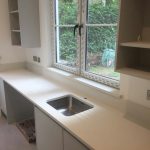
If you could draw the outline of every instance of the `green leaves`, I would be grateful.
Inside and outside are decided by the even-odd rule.
[[[75,2],[68,2],[64,3],[63,0],[60,0],[59,5],[59,22],[61,25],[76,24],[77,20],[77,3]]]
[[[76,52],[77,48],[76,39],[73,35],[73,28],[69,28],[63,27],[61,28],[60,29],[60,56],[62,60],[65,60],[69,62],[70,63],[75,63],[76,59],[76,54],[77,56]]]
[[[104,27],[88,27],[87,30],[87,48],[89,53],[98,54],[102,55],[105,49],[111,49],[115,50],[116,41],[116,37],[117,27],[109,26],[110,27],[106,27],[102,26]],[[118,13],[118,0],[106,0],[105,6],[101,0],[89,0],[88,11],[88,24],[115,24],[117,23]],[[73,35],[73,28],[62,27],[64,28],[60,28],[60,58],[69,62],[75,62],[77,54],[76,49],[77,51],[76,39]],[[59,21],[60,25],[76,24],[77,22],[77,0],[59,0]]]

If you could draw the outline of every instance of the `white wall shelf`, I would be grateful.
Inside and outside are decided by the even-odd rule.
[[[129,42],[121,43],[120,46],[131,47],[141,48],[145,48],[150,49],[150,42],[144,42],[142,41],[138,42],[134,41],[136,42]]]
[[[116,61],[116,71],[121,72],[121,73],[143,78],[149,79],[150,73],[150,21],[150,1],[146,0],[121,0],[120,11],[119,28],[118,39],[118,43]]]
[[[17,10],[13,10],[15,11],[11,11],[9,12],[10,14],[19,13],[19,11]]]
[[[20,32],[20,30],[10,30],[13,32]]]
[[[39,47],[41,46],[40,37],[40,32],[39,13],[39,0],[8,0],[9,10],[10,21],[10,25],[11,35],[12,45],[17,45],[26,48],[34,48]]]
[[[143,78],[150,80],[150,72],[146,72],[141,70],[132,68],[128,68],[126,67],[127,68],[123,68],[116,70],[119,72],[124,74],[128,74],[129,75],[138,77]]]

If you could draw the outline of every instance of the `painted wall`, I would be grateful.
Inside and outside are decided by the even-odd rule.
[[[0,20],[1,18],[0,23],[0,64],[11,63],[22,62],[26,60],[25,51],[25,50],[19,47],[13,46],[11,44],[11,40],[9,26],[9,22],[8,5],[8,1],[6,0],[0,0]]]
[[[143,79],[130,76],[125,75],[121,75],[121,92],[124,96],[127,99],[131,100],[131,101],[150,108],[150,100],[147,100],[147,90],[150,90],[150,80],[147,80]]]

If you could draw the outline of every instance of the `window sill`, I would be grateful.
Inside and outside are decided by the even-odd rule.
[[[71,79],[77,81],[81,84],[83,84],[92,88],[94,88],[98,90],[99,90],[104,93],[112,96],[118,98],[122,98],[122,95],[120,94],[120,90],[116,89],[100,83],[94,81],[81,77],[80,77],[68,72],[55,68],[48,68],[49,71],[54,72],[63,76],[69,79]]]
[[[75,77],[77,78],[73,78],[83,84],[96,89],[99,90],[104,93],[108,94],[117,98],[122,98],[122,95],[120,94],[120,90],[118,90],[114,88],[108,86],[94,81],[81,77]]]

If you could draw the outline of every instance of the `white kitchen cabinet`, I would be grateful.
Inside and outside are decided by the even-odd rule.
[[[90,150],[86,147],[80,142],[74,138],[74,137],[64,130],[63,132],[64,138],[64,150]]]
[[[36,138],[37,146],[38,150],[90,150],[70,134],[67,132],[60,126],[54,121],[40,110],[39,109],[35,107],[35,120],[36,134]]]
[[[12,45],[16,45],[21,46],[25,48],[33,48],[40,47],[40,30],[39,11],[39,0],[8,0],[9,11],[10,21],[10,25],[11,35]]]
[[[120,11],[119,27],[118,40],[118,44],[116,60],[116,71],[125,74],[146,79],[150,79],[150,1],[148,0],[121,0]]]
[[[2,79],[0,79],[0,107],[3,113],[7,116],[6,103],[5,97],[4,84]]]
[[[63,150],[63,135],[62,131],[63,129],[50,118],[47,116],[41,111],[37,108],[35,106],[35,120],[36,134],[36,138],[37,146],[38,150]]]

